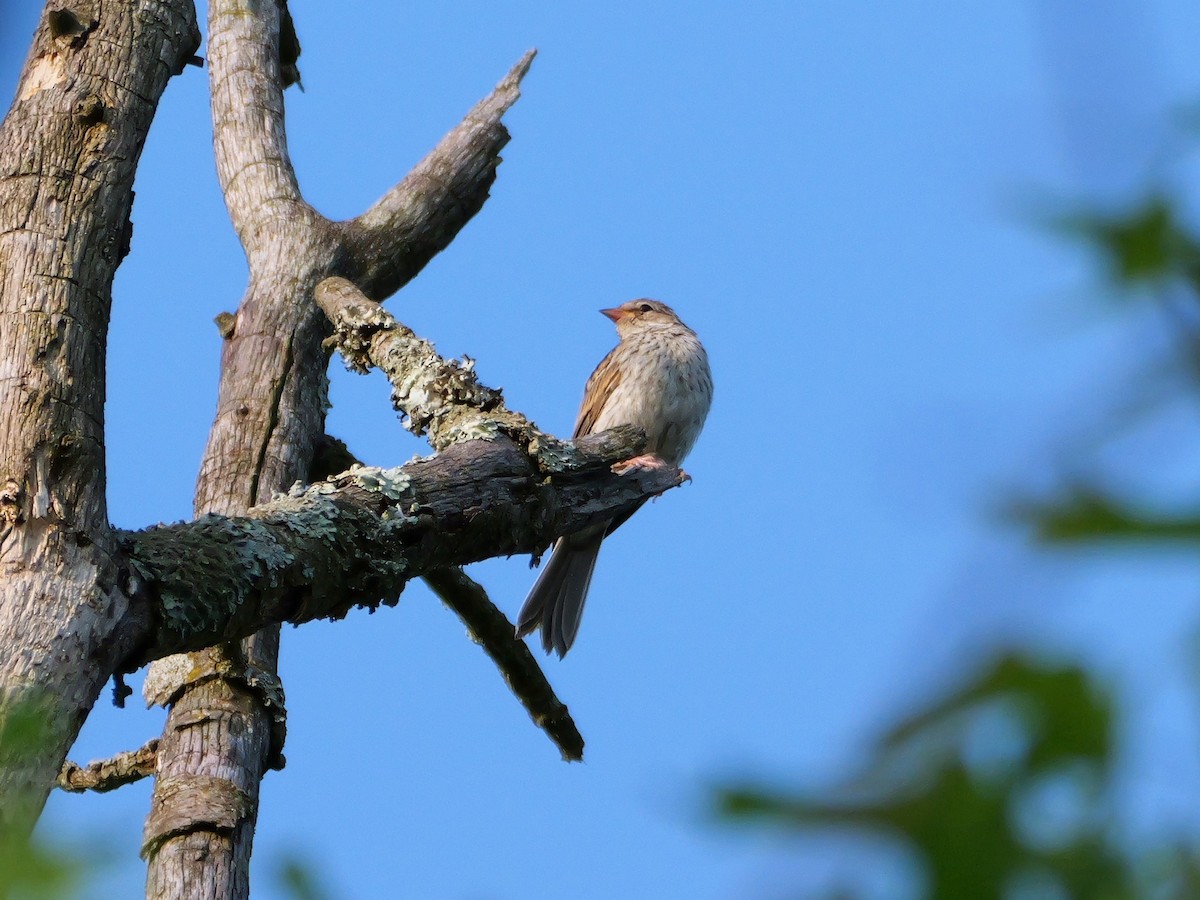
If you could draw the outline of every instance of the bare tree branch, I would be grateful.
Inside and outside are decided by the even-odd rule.
[[[324,433],[325,357],[320,347],[322,325],[307,299],[313,285],[327,272],[339,253],[334,227],[302,199],[287,150],[279,64],[280,4],[245,0],[210,0],[208,14],[208,49],[216,166],[226,205],[250,266],[250,282],[223,346],[217,409],[200,470],[194,504],[195,513],[240,514],[308,473],[314,441]],[[147,896],[168,898],[193,893],[241,899],[249,895],[249,867],[261,776],[268,768],[280,766],[287,720],[276,673],[279,633],[275,625],[236,644],[227,644],[152,665],[147,684],[161,683],[176,676],[173,700],[160,742],[156,783],[143,836],[143,854],[148,858]],[[278,702],[266,702],[260,684],[275,685]]]
[[[456,566],[427,573],[422,578],[430,588],[465,624],[471,637],[493,661],[507,684],[537,726],[545,731],[567,761],[582,759],[584,742],[565,705],[558,699],[543,672],[538,661],[522,641],[516,638],[514,626],[489,598],[485,589]],[[324,480],[355,465],[362,466],[342,441],[327,435],[320,444],[311,475],[313,480]],[[625,451],[605,452],[605,444],[597,444],[598,455],[608,459],[619,458]]]
[[[337,347],[351,370],[365,374],[372,366],[381,369],[392,386],[392,404],[405,419],[405,427],[417,435],[426,435],[434,449],[443,449],[463,440],[490,439],[503,435],[515,441],[541,471],[563,475],[592,465],[588,456],[577,452],[576,444],[564,442],[544,432],[522,414],[506,409],[501,391],[479,384],[472,359],[448,360],[438,354],[432,344],[417,336],[345,278],[332,277],[316,285],[315,300],[334,324],[334,334],[326,343]],[[599,446],[609,441],[622,442],[619,431],[595,436]]]
[[[332,277],[318,284],[315,295],[318,304],[334,324],[335,334],[328,342],[338,347],[351,370],[365,373],[373,366],[382,370],[392,385],[392,402],[411,432],[428,435],[433,447],[454,447],[457,442],[473,436],[513,439],[540,472],[584,472],[588,459],[576,446],[565,444],[537,429],[526,417],[506,409],[501,393],[478,383],[471,360],[447,360],[438,355],[433,345],[414,334],[346,279]],[[509,686],[537,724],[555,741],[566,760],[582,759],[583,741],[565,706],[555,696],[539,666],[504,615],[492,605],[482,588],[456,568],[426,574],[426,581],[460,617],[499,668]],[[631,446],[613,445],[620,430],[595,436],[597,449],[610,453],[610,462],[641,452]]]
[[[107,792],[156,774],[158,741],[156,737],[135,751],[124,751],[106,760],[91,762],[85,767],[69,761],[65,762],[58,777],[57,786],[64,791],[79,793],[86,791]]]
[[[327,401],[325,319],[311,302],[314,285],[331,274],[350,274],[382,297],[416,274],[478,210],[495,176],[498,149],[508,137],[498,120],[504,109],[494,108],[490,125],[481,121],[442,142],[430,157],[434,173],[454,190],[440,193],[428,178],[405,179],[363,222],[333,225],[301,198],[287,152],[279,68],[279,5],[273,2],[210,0],[209,39],[217,165],[226,203],[250,265],[250,284],[232,323],[226,323],[217,411],[197,485],[195,512],[240,515],[307,476],[315,445],[323,435]],[[261,775],[267,767],[280,765],[285,722],[281,688],[277,683],[278,629],[268,628],[237,646],[226,644],[154,665],[148,683],[163,685],[173,673],[182,690],[160,687],[151,696],[174,698],[159,753],[159,779],[143,846],[150,859],[147,896],[174,896],[186,883],[203,884],[218,895],[244,898],[248,891],[248,864]],[[206,818],[204,799],[224,814]],[[516,93],[506,87],[500,107],[510,105]]]
[[[346,278],[332,277],[316,285],[315,300],[332,322],[335,334],[327,343],[338,348],[352,370],[363,373],[377,366],[392,384],[392,400],[396,410],[406,417],[405,426],[416,435],[426,435],[434,449],[441,450],[462,440],[507,434],[526,446],[538,432],[524,416],[506,410],[501,392],[478,383],[472,360],[448,360],[438,355],[432,344],[418,337]]]
[[[374,299],[385,299],[414,277],[429,260],[448,245],[462,227],[483,207],[496,176],[500,150],[507,144],[510,135],[500,120],[520,96],[519,87],[537,52],[530,49],[490,94],[476,105],[407,176],[360,216],[341,224],[350,260],[344,273]]]
[[[250,265],[250,281],[237,314],[223,324],[222,385],[196,491],[196,514],[222,516],[134,537],[112,533],[104,509],[103,364],[113,273],[128,248],[133,171],[165,81],[191,60],[198,40],[191,4],[182,0],[132,0],[118,5],[48,3],[13,105],[0,129],[0,350],[8,375],[0,381],[0,557],[0,832],[30,828],[81,724],[109,675],[160,652],[243,635],[247,629],[301,615],[341,614],[355,604],[380,602],[381,570],[408,578],[506,547],[529,549],[642,493],[671,486],[615,476],[594,461],[638,444],[635,434],[608,436],[581,456],[519,420],[477,419],[486,435],[433,416],[445,483],[484,503],[498,490],[505,499],[477,514],[469,503],[452,511],[431,484],[424,495],[420,464],[405,470],[417,509],[382,506],[369,517],[344,494],[311,497],[311,509],[263,511],[267,499],[307,475],[324,420],[327,321],[311,302],[314,286],[329,275],[349,275],[379,298],[400,286],[446,245],[486,200],[507,135],[500,118],[516,99],[530,55],[405,180],[355,221],[331,224],[304,200],[288,157],[279,76],[279,2],[210,1],[209,51],[217,167],[227,206]],[[284,728],[282,685],[274,673],[278,631],[268,628],[240,644],[226,642],[157,669],[172,709],[155,757],[157,783],[144,838],[150,896],[180,896],[184,890],[244,898],[260,776],[280,759]],[[276,548],[299,557],[313,548],[289,544],[299,525],[320,524],[319,510],[335,509],[339,522],[368,522],[381,556],[360,555],[362,593],[352,598],[284,566],[291,594],[272,593],[261,574],[275,558],[257,554],[266,544],[240,548],[260,567],[219,625],[207,618],[208,584],[193,580],[186,591],[174,553],[205,551],[229,562],[234,581],[255,573],[239,567],[228,535],[264,529]],[[67,767],[66,782],[112,783],[152,764],[121,759],[85,769]],[[480,534],[489,527],[511,532],[486,552]],[[496,483],[485,491],[469,474],[478,461]],[[558,716],[554,702],[542,698],[543,716]],[[412,568],[402,574],[387,567],[393,558]],[[433,532],[457,533],[457,549]]]
[[[249,517],[206,516],[194,521],[125,534],[122,542],[132,574],[129,592],[150,605],[156,626],[149,643],[127,661],[131,669],[161,656],[239,638],[268,624],[343,617],[353,606],[393,605],[408,580],[494,556],[536,552],[560,536],[609,519],[682,482],[683,473],[664,467],[613,474],[612,463],[637,455],[645,440],[640,431],[626,427],[616,431],[624,442],[580,440],[578,452],[592,464],[568,477],[547,480],[510,440],[469,441],[396,469],[354,468],[330,481],[295,490],[250,511]]]
[[[251,4],[243,0],[217,0],[210,5],[208,21],[208,47],[213,120],[220,125],[214,129],[214,154],[219,178],[231,221],[247,253],[271,251],[271,243],[260,239],[272,220],[287,220],[298,215],[314,221],[319,215],[303,200],[287,150],[279,45],[280,15],[277,3]],[[281,238],[295,231],[281,226],[272,231]]]
[[[445,568],[425,575],[424,579],[441,600],[455,612],[467,627],[471,636],[484,650],[497,666],[510,689],[525,708],[536,725],[545,731],[558,747],[565,761],[579,761],[583,759],[584,741],[566,707],[555,694],[535,658],[524,641],[516,638],[513,625],[491,602],[484,588],[458,568]]]

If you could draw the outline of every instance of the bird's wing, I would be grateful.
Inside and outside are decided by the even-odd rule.
[[[606,404],[620,383],[622,376],[621,367],[616,358],[621,348],[620,344],[601,361],[587,381],[584,392],[584,399],[579,412],[573,438],[592,434]],[[633,509],[611,520],[605,528],[604,535],[610,534],[628,519],[645,501],[643,500]]]
[[[584,398],[578,415],[573,437],[576,438],[592,434],[605,406],[621,381],[621,368],[616,359],[617,352],[620,348],[619,344],[601,361],[587,381],[584,392]]]

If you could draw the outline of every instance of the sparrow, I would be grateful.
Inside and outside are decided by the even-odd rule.
[[[615,323],[620,341],[588,378],[573,435],[578,438],[625,424],[640,427],[647,435],[646,454],[613,467],[616,472],[635,467],[665,464],[678,468],[698,438],[711,405],[713,383],[706,353],[694,331],[684,324],[670,307],[656,300],[638,299],[600,312]],[[518,614],[516,633],[520,638],[540,627],[543,650],[565,656],[576,638],[592,574],[603,539],[629,518],[633,511],[559,539]]]

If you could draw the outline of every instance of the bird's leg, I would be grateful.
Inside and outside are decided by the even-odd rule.
[[[667,463],[659,457],[653,454],[645,454],[615,463],[610,468],[614,474],[623,475],[633,471],[654,471],[666,467]]]
[[[633,471],[656,471],[664,468],[673,469],[677,468],[654,454],[643,454],[643,455],[616,463],[611,466],[611,470],[614,474],[623,475]],[[680,484],[691,481],[692,477],[680,469],[679,471],[681,478]],[[661,495],[655,495],[654,501]]]
[[[675,468],[654,454],[644,454],[639,456],[613,464],[610,469],[614,474],[623,475],[633,471],[656,471],[665,468]]]

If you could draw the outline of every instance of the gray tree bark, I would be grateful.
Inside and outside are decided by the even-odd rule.
[[[645,437],[623,429],[571,445],[544,434],[475,379],[470,364],[445,360],[375,304],[411,279],[485,203],[508,134],[501,122],[533,57],[529,55],[406,177],[360,217],[331,223],[304,201],[289,161],[284,130],[278,0],[210,0],[208,28],[215,159],[227,206],[249,262],[250,280],[236,314],[225,322],[216,415],[196,486],[196,522],[129,534],[110,529],[104,502],[104,358],[113,273],[127,249],[134,169],[166,80],[190,61],[200,39],[188,0],[50,0],[40,23],[11,110],[0,126],[0,687],[0,841],[28,835],[56,778],[66,789],[111,788],[153,771],[157,781],[143,839],[148,897],[245,897],[260,781],[266,769],[280,765],[285,728],[283,692],[276,673],[280,623],[343,616],[351,607],[393,602],[410,578],[425,576],[480,637],[529,711],[569,758],[579,758],[583,741],[511,625],[455,566],[490,556],[543,550],[554,538],[599,521],[680,483],[680,473],[612,474],[611,464],[640,453]],[[438,455],[391,470],[356,468],[303,489],[323,437],[328,350],[336,344],[353,368],[380,367],[393,383],[393,401],[411,429],[428,436]],[[103,765],[63,768],[66,753],[107,680],[149,662],[147,697],[171,708],[161,740]]]
[[[38,815],[67,750],[105,682],[128,651],[132,636],[112,626],[131,612],[114,539],[107,522],[103,433],[104,361],[114,271],[127,248],[134,171],[158,102],[170,75],[181,70],[199,43],[192,4],[178,0],[140,0],[123,4],[49,4],[37,30],[11,108],[0,127],[0,573],[0,832],[24,833]]]
[[[449,242],[486,199],[507,134],[498,119],[517,97],[516,87],[528,61],[496,92],[501,96],[457,130],[407,179],[356,221],[331,223],[303,200],[287,153],[279,50],[280,10],[275,3],[217,0],[210,3],[208,43],[217,170],[229,213],[250,265],[250,283],[225,341],[216,417],[201,467],[195,502],[195,513],[240,514],[307,476],[316,443],[324,433],[326,321],[311,299],[316,283],[329,275],[346,275],[381,296],[401,286]],[[170,710],[160,743],[156,786],[143,837],[143,853],[148,859],[147,897],[174,897],[195,884],[214,896],[245,897],[260,779],[268,768],[280,766],[286,726],[282,690],[277,675],[279,626],[270,626],[237,644],[222,644],[161,666],[186,673],[169,696]],[[150,681],[162,684],[162,667]]]

